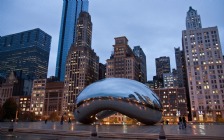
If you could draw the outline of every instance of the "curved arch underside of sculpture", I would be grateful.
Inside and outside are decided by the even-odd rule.
[[[103,80],[96,82],[88,86],[81,92],[77,98],[76,103],[76,108],[74,113],[75,117],[78,121],[82,123],[89,124],[94,122],[100,119],[102,119],[117,112],[118,112],[145,124],[149,125],[154,124],[160,121],[162,116],[162,106],[160,101],[156,94],[145,85],[139,82],[132,80],[121,78],[108,78]]]

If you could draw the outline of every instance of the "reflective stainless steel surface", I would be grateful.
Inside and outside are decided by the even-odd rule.
[[[81,92],[77,98],[76,103],[76,109],[74,113],[77,120],[82,123],[91,123],[97,121],[97,119],[101,119],[110,115],[113,113],[118,112],[127,116],[131,118],[134,118],[139,121],[145,124],[152,124],[156,123],[160,121],[162,116],[162,106],[157,95],[145,85],[139,82],[133,80],[121,78],[108,78],[103,80],[96,82],[88,86]],[[107,114],[108,111],[108,115]]]

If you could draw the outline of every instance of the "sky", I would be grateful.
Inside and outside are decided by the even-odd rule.
[[[147,79],[152,80],[153,75],[156,75],[155,62],[155,58],[166,56],[170,57],[171,64],[171,68],[176,68],[175,60],[174,47],[178,47],[182,48],[181,38],[183,30],[187,29],[185,25],[186,14],[189,9],[189,6],[196,10],[201,17],[202,27],[204,28],[217,26],[218,27],[222,48],[222,52],[224,52],[224,0],[89,0],[89,11],[93,24],[92,47],[100,59],[100,62],[105,64],[107,59],[109,59],[115,43],[114,39],[115,37],[126,36],[129,41],[128,43],[132,50],[134,46],[141,46],[146,55],[147,63]],[[45,32],[52,36],[51,48],[48,71],[48,77],[55,75],[55,70],[59,35],[63,1],[64,0],[0,0],[0,36],[3,36],[37,28],[39,28]]]

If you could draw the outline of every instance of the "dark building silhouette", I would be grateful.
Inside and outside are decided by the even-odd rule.
[[[155,59],[156,65],[156,76],[160,79],[161,78],[162,80],[163,77],[163,73],[170,73],[170,58],[165,56],[161,57]]]
[[[106,78],[106,65],[101,63],[99,63],[99,80],[102,79]]]
[[[146,83],[147,79],[147,75],[146,62],[146,57],[144,52],[140,46],[134,46],[133,53],[134,51],[135,56],[137,56],[140,60],[140,73],[141,77],[140,77],[139,81],[143,81],[141,82]]]
[[[176,48],[174,48],[175,52],[175,58],[176,62],[177,74],[178,87],[186,87],[186,81],[187,83],[186,79],[187,81],[186,72],[186,68],[184,56],[184,53],[181,49],[180,51],[180,47]]]
[[[177,83],[178,87],[185,87],[186,92],[187,104],[189,114],[188,119],[190,121],[192,121],[191,110],[190,98],[188,86],[188,80],[186,70],[186,66],[184,52],[183,50],[180,50],[179,46],[178,48],[174,48],[175,52],[176,65],[177,71]]]

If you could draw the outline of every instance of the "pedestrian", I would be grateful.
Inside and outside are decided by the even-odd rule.
[[[167,119],[166,121],[166,125],[168,125],[169,121]]]
[[[71,120],[69,116],[69,120],[68,123],[71,123]]]
[[[62,114],[61,121],[61,125],[63,125],[64,118]]]
[[[182,129],[183,127],[182,117],[180,115],[178,125],[179,125],[179,129]]]
[[[184,116],[183,115],[182,121],[183,119],[183,125],[185,129],[186,127],[186,120]]]
[[[45,125],[47,123],[47,119],[45,119]]]

